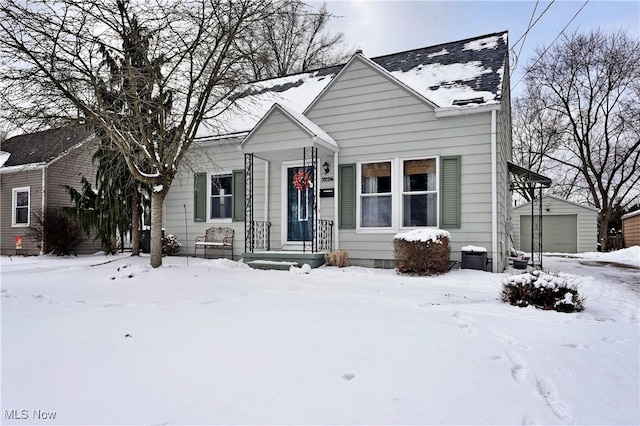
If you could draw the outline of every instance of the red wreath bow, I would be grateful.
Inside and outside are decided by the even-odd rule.
[[[311,174],[307,171],[301,169],[296,172],[293,178],[293,184],[295,188],[299,191],[305,190],[311,187]]]

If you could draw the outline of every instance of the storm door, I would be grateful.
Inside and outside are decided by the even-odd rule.
[[[313,233],[314,190],[313,185],[313,173],[311,167],[287,167],[287,181],[287,241],[292,242],[312,241]]]

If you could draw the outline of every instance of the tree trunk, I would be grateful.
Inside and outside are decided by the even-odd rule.
[[[598,217],[599,222],[598,239],[601,245],[601,252],[608,252],[608,239],[607,241],[608,233],[609,219],[609,215],[604,212],[601,212]]]
[[[162,234],[163,212],[163,206],[165,195],[164,191],[159,192],[153,191],[151,199],[151,224],[150,247],[150,264],[154,269],[162,265]]]
[[[132,256],[139,256],[140,250],[140,222],[139,211],[138,192],[135,186],[132,189],[132,201],[131,206],[132,210],[131,219],[131,230],[132,252]]]

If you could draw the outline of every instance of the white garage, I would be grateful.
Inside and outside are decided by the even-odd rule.
[[[548,194],[542,198],[542,252],[578,253],[583,252],[593,252],[597,250],[597,209],[580,205]],[[513,228],[512,235],[516,249],[527,252],[531,252],[532,227],[531,202],[513,208]]]

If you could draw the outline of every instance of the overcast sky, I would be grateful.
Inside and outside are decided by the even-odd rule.
[[[586,32],[599,27],[606,30],[623,28],[640,38],[640,0],[621,1],[587,0],[570,1],[566,0],[544,1],[526,1],[513,0],[499,1],[347,1],[327,0],[328,11],[340,17],[333,20],[330,27],[331,32],[344,32],[349,45],[354,48],[361,48],[368,58],[507,30],[509,34],[509,43],[515,54],[511,53],[512,67],[518,51],[520,59],[515,70],[512,69],[512,88],[522,76],[522,69],[527,60],[534,56],[536,47],[549,46],[568,23],[565,34],[578,30]],[[526,39],[515,44],[527,30],[532,16],[534,21],[540,18],[527,35]],[[310,2],[316,7],[323,2]]]

